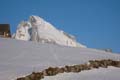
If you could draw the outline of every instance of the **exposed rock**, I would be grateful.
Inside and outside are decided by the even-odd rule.
[[[90,67],[93,68],[99,68],[99,62],[90,60],[89,63],[90,61]]]
[[[65,72],[64,68],[58,68],[58,72],[60,73],[64,73]]]
[[[120,69],[120,61],[112,61],[112,65],[116,67],[119,67]]]
[[[59,73],[58,70],[59,72],[59,68],[58,67],[54,68],[50,67],[47,69],[45,69],[46,75],[47,76],[51,76],[55,75]]]
[[[109,66],[119,67],[120,69],[120,61],[114,61],[110,59],[104,60],[106,59],[102,60],[91,60],[90,59],[89,64],[83,64],[70,66],[66,65],[65,67],[60,67],[62,68],[57,67],[53,68],[54,67],[49,67],[49,68],[44,70],[41,72],[34,72],[31,74],[25,77],[18,78],[15,80],[42,80],[40,79],[44,78],[44,76],[53,76],[58,74],[61,73],[68,72],[66,73],[73,72],[79,72],[85,70],[89,70],[93,68],[97,68],[101,67],[106,68]]]
[[[71,72],[70,66],[65,66],[64,69],[65,72]]]
[[[25,77],[20,77],[22,78],[18,78],[15,80],[25,80]]]

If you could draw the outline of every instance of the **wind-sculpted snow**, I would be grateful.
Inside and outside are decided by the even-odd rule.
[[[41,18],[37,16],[30,16],[30,17],[29,21],[25,21],[19,24],[18,27],[18,28],[15,34],[14,38],[20,40],[32,41],[44,43],[48,43],[61,45],[65,46],[78,47],[87,47],[83,45],[77,42],[76,43],[75,37],[69,34],[68,34],[61,30],[56,29],[53,25]]]
[[[16,29],[16,34],[14,34],[13,38],[20,40],[26,40],[26,41],[30,40],[30,31],[29,31],[31,27],[31,24],[30,23],[26,21],[22,21],[18,26],[17,31]]]
[[[34,72],[40,71],[46,69],[51,66],[54,67],[58,66],[59,67],[67,65],[83,64],[89,61],[90,60],[98,60],[105,59],[120,60],[120,55],[118,54],[107,53],[107,52],[96,50],[94,49],[74,47],[69,47],[57,45],[45,43],[40,43],[28,41],[24,41],[11,39],[4,39],[0,38],[0,80],[14,80],[19,77],[24,75],[31,74],[29,73],[36,71]]]

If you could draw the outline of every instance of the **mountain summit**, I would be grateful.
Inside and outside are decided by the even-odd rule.
[[[15,34],[14,34],[13,38],[20,40],[32,41],[44,43],[51,43],[65,46],[78,47],[82,47],[86,48],[84,47],[87,47],[79,43],[75,40],[75,37],[69,34],[68,34],[61,30],[56,29],[53,25],[43,19],[38,16],[30,16],[29,20],[27,21],[23,21],[19,24]]]

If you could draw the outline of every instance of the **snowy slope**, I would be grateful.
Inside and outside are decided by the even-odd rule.
[[[49,43],[61,45],[67,46],[78,47],[87,47],[83,45],[77,42],[76,43],[75,37],[71,35],[66,33],[63,31],[57,29],[51,24],[38,16],[30,16],[30,17],[29,21],[25,21],[21,22],[18,26],[18,28],[14,36],[14,38],[20,40],[24,40],[29,41],[29,40],[37,42],[45,43]]]
[[[59,74],[55,76],[48,76],[43,79],[40,80],[120,80],[120,69],[119,68],[111,67],[106,68],[108,69],[104,68],[96,69],[85,71],[83,71],[79,73],[67,73]]]
[[[12,80],[18,77],[29,74],[34,71],[40,71],[49,67],[50,66],[54,67],[55,66],[61,66],[77,64],[82,64],[88,62],[88,60],[101,59],[107,59],[120,60],[120,56],[119,54],[115,54],[107,53],[106,52],[93,49],[86,48],[72,47],[68,47],[57,45],[45,43],[44,44],[35,42],[27,41],[16,40],[10,39],[4,39],[0,38],[0,80]],[[79,80],[81,79],[77,79],[75,80]],[[120,75],[120,72],[116,72],[119,73]],[[119,75],[118,77],[120,78]],[[56,80],[55,78],[54,80]]]

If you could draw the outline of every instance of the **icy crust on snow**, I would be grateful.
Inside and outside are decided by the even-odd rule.
[[[25,41],[10,39],[4,39],[0,38],[0,80],[10,80],[15,79],[24,75],[30,74],[31,72],[35,71],[37,72],[46,69],[51,66],[51,67],[55,67],[57,66],[59,67],[67,65],[82,64],[83,64],[89,61],[90,60],[98,60],[105,59],[120,60],[120,55],[118,54],[113,54],[102,51],[96,50],[95,49],[83,48],[75,47],[77,48],[71,47],[67,47],[58,45],[50,44],[45,43],[45,44],[33,42]]]
[[[86,46],[81,44],[76,41],[74,36],[71,35],[66,33],[63,31],[56,29],[53,25],[48,22],[37,16],[30,16],[30,17],[29,21],[25,21],[19,24],[18,27],[18,28],[15,34],[14,38],[19,40],[23,40],[30,41],[30,40],[32,41],[44,43],[49,43],[61,45],[75,47],[86,47]]]

